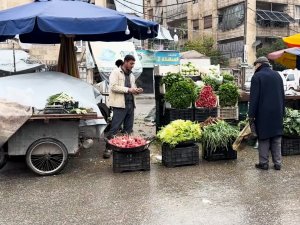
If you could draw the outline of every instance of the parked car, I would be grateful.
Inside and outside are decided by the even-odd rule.
[[[285,70],[280,73],[282,78],[283,78],[284,83],[284,87],[286,91],[289,90],[297,90],[299,86],[299,73],[300,71],[295,69],[296,70],[289,69],[287,70]]]

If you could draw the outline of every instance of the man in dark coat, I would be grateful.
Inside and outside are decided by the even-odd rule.
[[[251,122],[254,122],[259,144],[258,151],[259,149],[259,163],[254,166],[259,169],[268,170],[269,166],[269,150],[271,150],[272,158],[275,170],[281,170],[281,137],[283,134],[283,130],[284,102],[285,97],[284,94],[283,81],[279,73],[271,69],[268,59],[265,57],[260,57],[254,62],[255,72],[251,81],[250,98],[250,102],[248,115]]]

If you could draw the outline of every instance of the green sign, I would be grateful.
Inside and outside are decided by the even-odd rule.
[[[180,55],[178,51],[158,51],[154,53],[155,59],[155,64],[158,65],[179,65],[180,63]]]

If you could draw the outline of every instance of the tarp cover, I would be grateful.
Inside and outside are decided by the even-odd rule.
[[[31,117],[32,113],[32,108],[28,106],[26,106],[13,102],[9,102],[3,99],[0,99],[0,148],[24,123]]]
[[[0,98],[13,102],[34,107],[38,109],[44,109],[48,98],[52,95],[63,92],[73,97],[75,101],[79,101],[79,107],[92,108],[96,112],[98,116],[102,116],[97,104],[96,99],[100,93],[91,85],[81,80],[59,72],[37,72],[39,73],[34,73],[10,76],[0,78]],[[80,121],[80,126],[91,125],[99,125],[100,133],[105,129],[106,123],[104,119],[97,119],[93,120]]]
[[[4,49],[0,49],[0,71],[4,71],[8,74],[9,73],[14,73],[14,70],[16,70],[16,73],[23,71],[26,71],[31,70],[31,72],[34,72],[34,70],[44,66],[38,63],[28,63],[29,55],[28,53],[22,50],[15,50],[15,53],[13,53],[13,50]],[[13,54],[15,54],[15,67],[14,69]]]

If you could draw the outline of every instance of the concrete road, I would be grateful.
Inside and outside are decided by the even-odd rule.
[[[0,225],[81,224],[112,224],[175,225],[179,224],[190,225],[239,225],[244,224],[259,225],[300,225],[300,156],[284,157],[283,169],[279,172],[272,169],[265,171],[260,171],[254,168],[257,158],[257,150],[249,147],[243,151],[238,153],[238,159],[231,161],[208,162],[201,159],[200,165],[171,168],[166,168],[158,163],[151,164],[151,170],[147,172],[112,173],[112,160],[103,160],[101,154],[104,146],[102,140],[87,150],[82,150],[79,155],[70,159],[68,164],[61,174],[49,177],[39,177],[30,172],[22,160],[10,162],[0,172]],[[143,132],[147,135],[154,133],[154,127],[149,127],[144,124],[142,119],[152,107],[154,101],[149,99],[138,101],[136,132]],[[154,155],[158,153],[156,146],[151,146],[151,151]]]

